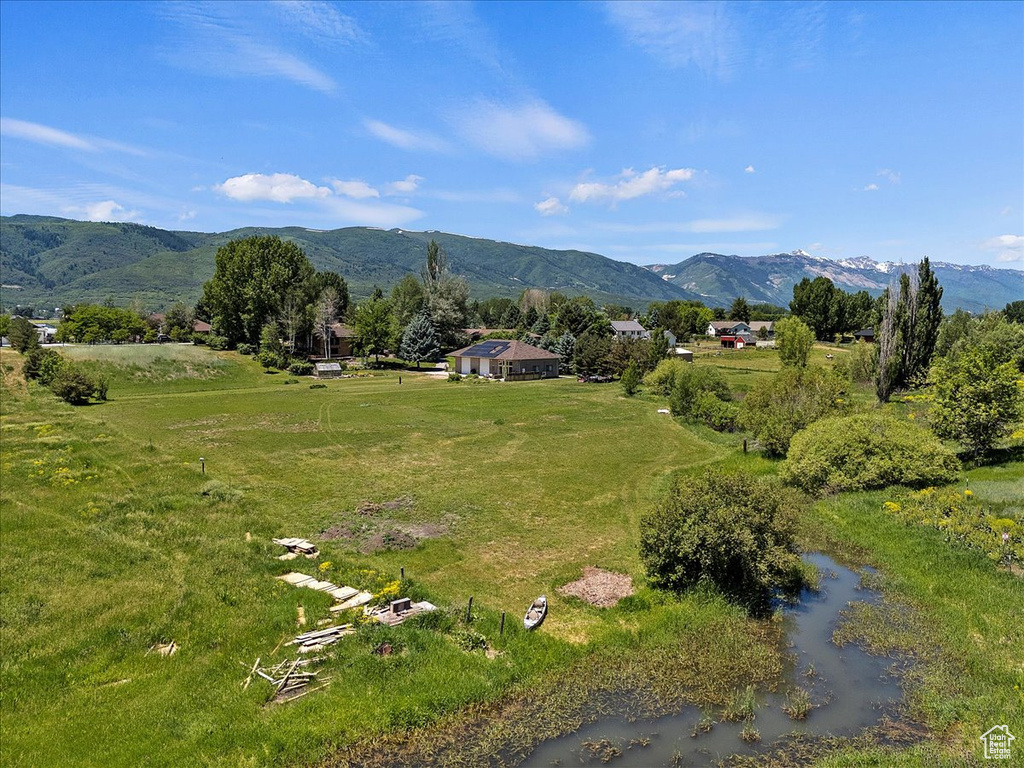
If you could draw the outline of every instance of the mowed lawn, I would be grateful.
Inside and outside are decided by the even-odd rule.
[[[459,384],[409,373],[340,380],[312,390],[310,380],[265,374],[250,360],[183,347],[188,359],[174,359],[169,349],[125,348],[124,363],[108,348],[70,352],[110,377],[110,402],[75,409],[59,402],[43,389],[11,386],[21,359],[4,349],[5,379],[3,410],[0,614],[4,762],[9,765],[270,762],[320,756],[332,747],[395,725],[411,724],[495,693],[586,652],[584,643],[616,623],[595,609],[558,597],[555,587],[578,577],[586,564],[640,575],[637,520],[672,471],[718,461],[737,450],[657,413],[656,403],[622,397],[618,385],[580,385],[573,381]],[[315,537],[330,526],[358,524],[360,503],[409,499],[388,514],[396,526],[431,525],[436,536],[411,549],[362,554],[344,539],[322,543],[320,562],[331,562],[327,576],[360,587],[395,579],[403,566],[418,593],[443,606],[463,607],[472,595],[481,630],[503,654],[494,660],[465,652],[430,632],[411,633],[418,647],[385,663],[354,644],[334,663],[334,685],[287,707],[265,707],[266,685],[239,686],[257,656],[281,658],[280,642],[296,634],[296,606],[303,605],[311,622],[327,615],[327,596],[286,586],[272,578],[293,568],[313,573],[316,562],[279,563],[271,536]],[[552,600],[551,619],[537,635],[517,631],[525,606],[541,592]],[[181,649],[166,659],[149,648],[174,639]],[[499,612],[509,612],[506,635],[496,638]]]

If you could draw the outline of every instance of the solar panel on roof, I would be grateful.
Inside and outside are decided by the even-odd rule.
[[[468,357],[479,357],[490,358],[495,357],[509,348],[511,342],[504,340],[487,340],[476,344],[465,350],[464,355]]]

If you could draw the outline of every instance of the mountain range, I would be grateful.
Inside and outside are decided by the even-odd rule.
[[[297,243],[318,270],[330,269],[344,276],[354,297],[368,296],[375,285],[387,290],[407,273],[420,273],[429,240],[435,239],[447,254],[452,271],[467,278],[473,297],[516,296],[525,288],[534,287],[590,296],[599,303],[614,302],[639,308],[653,300],[699,299],[712,306],[726,306],[736,297],[786,306],[792,297],[792,287],[804,277],[828,276],[840,288],[879,294],[905,265],[875,262],[865,257],[840,262],[799,252],[753,257],[701,253],[674,265],[637,266],[579,250],[554,250],[434,231],[385,230],[363,227],[323,230],[300,228],[243,228],[221,233],[170,231],[138,224],[84,222],[52,217],[18,215],[0,218],[0,267],[3,306],[59,306],[81,301],[123,304],[139,298],[148,309],[162,309],[179,300],[194,304],[201,294],[203,283],[213,275],[215,250],[231,240],[256,234],[272,234]],[[1024,296],[1024,270],[932,263],[944,291],[943,304],[947,311],[960,307],[973,311],[999,307]]]

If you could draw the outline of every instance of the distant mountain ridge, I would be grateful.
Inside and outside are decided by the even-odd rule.
[[[638,266],[579,250],[555,250],[434,231],[385,230],[365,227],[319,230],[298,227],[238,229],[220,233],[169,231],[138,224],[83,222],[53,217],[18,215],[0,218],[0,278],[3,303],[52,307],[83,301],[125,303],[138,298],[150,309],[163,309],[178,300],[194,303],[201,295],[203,283],[213,275],[216,249],[233,239],[258,234],[277,235],[302,247],[316,268],[336,271],[346,279],[354,296],[367,296],[375,285],[387,290],[408,273],[418,274],[424,262],[427,243],[435,238],[446,252],[453,271],[467,278],[474,297],[517,296],[523,288],[538,287],[641,308],[652,300],[699,299],[713,306],[727,306],[739,295],[751,301],[787,305],[792,297],[792,287],[804,277],[826,276],[845,290],[866,290],[877,296],[902,266],[862,257],[836,261],[798,251],[752,258],[702,253],[674,265]],[[945,291],[942,303],[948,312],[959,306],[972,311],[1001,307],[1024,296],[1024,271],[932,263]]]
[[[452,271],[466,278],[475,297],[516,296],[525,288],[534,287],[592,296],[598,302],[617,302],[639,307],[652,300],[694,298],[688,291],[663,281],[643,267],[576,250],[559,251],[433,231],[384,230],[362,226],[323,231],[299,227],[271,228],[250,227],[219,233],[173,232],[136,224],[82,222],[51,217],[20,215],[0,218],[0,260],[4,303],[59,305],[78,301],[101,302],[108,298],[121,305],[139,297],[149,307],[164,307],[179,299],[195,303],[214,271],[216,250],[230,240],[253,235],[277,235],[300,246],[317,269],[336,271],[346,279],[354,296],[368,296],[376,285],[387,290],[408,273],[420,274],[430,239],[436,239],[446,252]]]
[[[877,262],[866,256],[840,260],[835,260],[798,251],[754,257],[701,253],[673,265],[658,264],[646,267],[664,280],[696,294],[708,304],[726,305],[739,295],[752,302],[766,302],[786,307],[791,299],[793,286],[805,278],[826,277],[843,290],[850,291],[866,290],[877,297],[903,270],[915,268],[916,263]],[[1003,308],[1007,303],[1024,298],[1024,271],[932,261],[931,265],[944,289],[942,304],[947,313],[959,308],[974,312]]]

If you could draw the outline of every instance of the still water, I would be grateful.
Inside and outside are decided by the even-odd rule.
[[[851,643],[840,649],[831,640],[840,612],[852,601],[878,602],[879,594],[861,587],[859,575],[818,553],[805,557],[817,567],[821,575],[819,592],[805,591],[799,603],[784,609],[786,634],[794,661],[777,693],[759,695],[753,726],[760,734],[760,743],[748,744],[739,737],[745,723],[716,722],[709,732],[692,736],[702,715],[694,706],[670,716],[630,721],[623,716],[605,717],[585,725],[573,733],[540,744],[522,766],[557,766],[600,765],[609,753],[595,754],[583,744],[605,741],[622,752],[611,761],[614,766],[701,766],[734,754],[755,754],[786,734],[799,733],[817,736],[850,736],[879,722],[886,710],[891,710],[902,694],[898,681],[887,672],[893,660],[869,654]],[[787,692],[796,686],[810,692],[814,707],[804,720],[793,720],[783,712]]]

